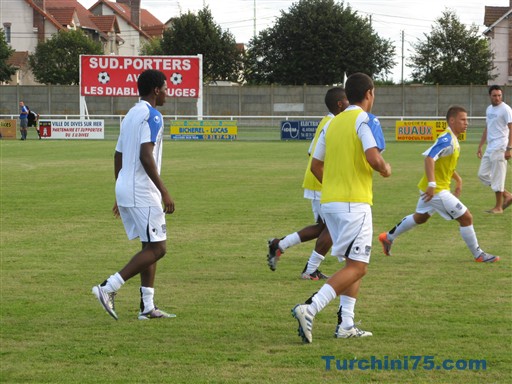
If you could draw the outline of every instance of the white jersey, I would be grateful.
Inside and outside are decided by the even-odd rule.
[[[487,139],[487,146],[486,151],[505,150],[508,143],[509,133],[508,124],[512,123],[512,108],[502,101],[499,105],[495,106],[489,105],[486,111]]]
[[[115,188],[117,204],[123,207],[142,207],[161,206],[161,194],[147,174],[140,160],[140,148],[142,144],[150,142],[154,143],[153,156],[160,175],[162,154],[163,120],[161,113],[145,101],[139,101],[135,106],[131,108],[121,123],[121,129],[115,151],[122,153],[122,166],[117,179]]]

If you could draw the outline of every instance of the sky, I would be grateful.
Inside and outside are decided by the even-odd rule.
[[[393,81],[397,83],[401,81],[402,75],[405,81],[409,79],[411,70],[404,65],[402,74],[402,61],[407,65],[407,58],[412,54],[412,44],[416,43],[419,39],[424,40],[424,34],[430,34],[436,19],[442,16],[442,12],[448,9],[455,11],[462,23],[468,26],[475,24],[481,32],[485,29],[483,25],[485,6],[509,6],[510,0],[367,0],[345,0],[343,4],[348,5],[361,16],[370,18],[374,30],[381,38],[391,40],[395,47],[395,65],[390,76]],[[235,36],[237,43],[248,43],[254,34],[256,24],[256,35],[259,31],[273,26],[276,19],[280,17],[282,11],[287,12],[292,4],[298,2],[286,0],[141,0],[141,7],[146,9],[164,23],[172,17],[176,17],[189,11],[196,13],[205,6],[209,7],[215,21],[224,31],[228,30]],[[81,4],[88,8],[97,0],[78,0]],[[402,30],[404,35],[403,42],[404,59],[402,60]]]

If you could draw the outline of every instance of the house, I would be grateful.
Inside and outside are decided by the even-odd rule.
[[[162,37],[165,26],[146,10],[140,8],[140,0],[120,0],[116,3],[104,0],[99,0],[88,10],[77,0],[20,0],[5,2],[1,0],[0,5],[0,27],[4,30],[7,42],[15,51],[8,62],[18,70],[9,84],[29,85],[37,84],[30,70],[28,63],[28,56],[34,52],[39,42],[46,40],[59,31],[81,29],[93,40],[101,42],[105,54],[124,55],[139,55],[141,44],[155,37]]]
[[[512,85],[512,0],[510,0],[509,7],[485,6],[484,24],[487,28],[483,32],[490,42],[490,46],[495,55],[494,62],[495,69],[493,73],[498,77],[488,83],[492,84],[507,85]]]
[[[124,42],[119,48],[119,55],[134,56],[139,55],[143,43],[149,41],[154,38],[162,38],[165,25],[148,11],[140,7],[141,0],[118,0],[116,2],[105,0],[99,0],[88,10],[93,14],[99,16],[114,16],[117,18]]]

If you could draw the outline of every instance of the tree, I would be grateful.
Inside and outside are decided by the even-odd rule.
[[[262,31],[249,44],[247,58],[245,62],[245,76],[248,82],[258,84],[272,83],[289,85],[300,84],[321,85],[342,83],[345,75],[357,72],[363,72],[371,76],[384,78],[389,73],[395,63],[393,59],[394,47],[390,41],[382,39],[375,33],[369,21],[359,16],[350,7],[332,0],[301,0],[291,6],[288,12],[283,11],[274,26]]]
[[[143,42],[140,49],[140,55],[150,55],[148,56],[157,55],[163,55],[161,44],[162,39],[158,38],[153,38],[147,42]]]
[[[10,57],[15,51],[15,50],[9,47],[5,38],[5,34],[3,30],[4,29],[0,29],[0,82],[6,82],[10,80],[12,75],[16,74],[16,70],[11,64],[10,66],[7,62]]]
[[[203,81],[217,81],[222,80],[235,82],[240,80],[243,59],[242,53],[238,48],[234,37],[229,31],[223,31],[214,21],[209,8],[205,7],[196,14],[189,12],[173,20],[170,28],[165,30],[159,48],[146,50],[147,54],[182,55],[203,55]]]
[[[71,85],[79,83],[79,69],[80,63],[79,56],[83,54],[94,55],[103,54],[103,49],[100,43],[92,40],[85,33],[80,30],[74,30],[70,31],[60,31],[45,42],[40,42],[37,46],[34,54],[29,55],[29,63],[35,78],[39,83],[50,84]]]
[[[413,69],[412,76],[414,82],[448,85],[487,84],[488,80],[497,77],[492,75],[493,65],[493,54],[486,39],[480,36],[477,25],[473,25],[467,28],[459,20],[456,14],[452,11],[447,10],[436,21],[429,35],[424,33],[425,40],[418,39],[417,43],[413,45],[415,52],[409,60],[413,63],[406,65]]]

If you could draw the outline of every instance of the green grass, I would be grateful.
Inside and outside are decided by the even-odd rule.
[[[385,156],[395,172],[390,179],[374,178],[374,249],[369,271],[362,285],[355,316],[375,337],[342,341],[333,338],[338,300],[333,301],[315,320],[313,345],[301,345],[290,309],[321,287],[321,282],[302,281],[298,278],[314,243],[309,243],[287,250],[274,273],[266,265],[266,239],[295,231],[313,221],[309,203],[302,198],[301,185],[308,142],[169,142],[165,143],[163,176],[176,202],[176,213],[168,217],[168,254],[159,264],[156,285],[156,304],[179,315],[168,321],[139,322],[136,318],[139,299],[137,277],[129,281],[119,293],[116,306],[120,321],[114,321],[102,310],[89,289],[122,267],[139,248],[139,243],[127,241],[121,222],[112,218],[114,141],[28,141],[1,141],[1,383],[304,383],[344,382],[357,383],[506,383],[511,381],[512,353],[512,210],[492,217],[483,212],[493,205],[493,194],[477,180],[476,140],[463,144],[458,168],[464,182],[462,200],[471,210],[482,249],[502,256],[500,263],[489,265],[474,263],[459,234],[458,224],[436,217],[395,241],[393,257],[383,257],[376,236],[415,209],[417,195],[416,184],[422,172],[422,153],[428,143],[389,143]],[[326,371],[323,356],[328,355],[341,359],[394,359],[412,355],[433,355],[437,365],[445,359],[486,359],[487,370],[375,370]],[[321,268],[330,275],[340,267],[334,257],[328,257]]]

